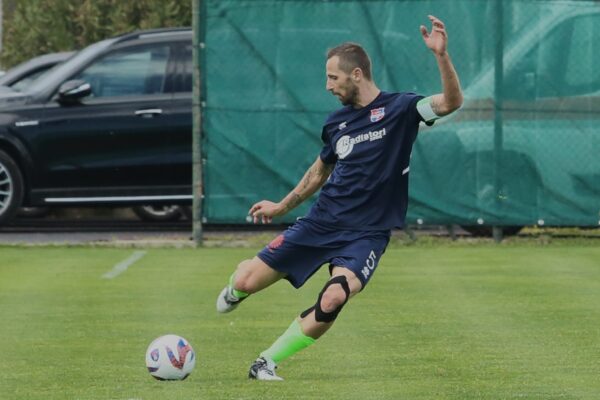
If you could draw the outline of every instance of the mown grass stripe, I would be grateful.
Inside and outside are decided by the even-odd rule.
[[[118,276],[123,273],[132,265],[140,259],[146,254],[146,251],[135,251],[131,256],[115,265],[112,270],[106,273],[101,277],[104,279],[112,279]]]

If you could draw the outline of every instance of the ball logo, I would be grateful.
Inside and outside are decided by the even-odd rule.
[[[151,353],[150,355],[152,360],[154,361],[158,361],[159,357],[159,351],[158,349],[154,349]]]
[[[176,368],[181,370],[184,366],[187,354],[191,351],[191,347],[182,340],[178,342],[177,348],[178,354],[178,359],[175,355],[169,346],[165,346],[167,351],[168,356],[172,365]]]
[[[353,148],[354,144],[351,140],[349,136],[345,135],[346,136],[343,136],[337,141],[336,146],[336,153],[339,159],[343,159],[350,154]]]

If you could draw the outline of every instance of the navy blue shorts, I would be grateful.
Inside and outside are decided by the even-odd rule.
[[[278,236],[261,251],[257,255],[260,259],[273,269],[286,274],[285,278],[296,288],[301,287],[324,263],[329,263],[330,274],[333,267],[339,266],[350,269],[361,280],[363,289],[373,274],[389,242],[391,231],[356,231],[342,230],[329,228],[307,219],[299,219],[296,223]]]

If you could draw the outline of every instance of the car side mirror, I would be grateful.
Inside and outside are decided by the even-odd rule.
[[[83,80],[71,80],[64,83],[59,87],[58,94],[58,98],[59,102],[71,103],[76,102],[84,97],[88,96],[92,93],[91,86],[89,83]]]

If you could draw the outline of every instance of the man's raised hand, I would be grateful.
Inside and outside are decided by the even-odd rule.
[[[420,26],[420,31],[422,35],[424,41],[427,47],[433,51],[437,55],[445,55],[447,48],[447,34],[443,22],[434,16],[430,15],[428,17],[432,24],[432,28],[430,33],[428,32],[426,27],[423,25]]]

